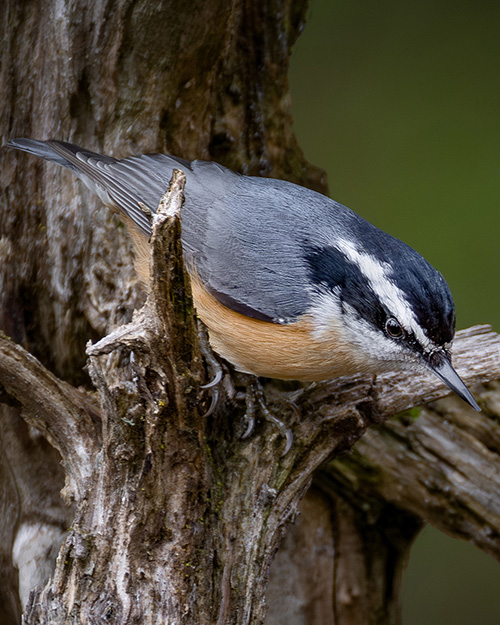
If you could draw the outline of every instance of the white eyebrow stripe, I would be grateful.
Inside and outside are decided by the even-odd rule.
[[[425,350],[433,344],[421,328],[415,315],[408,303],[404,293],[388,275],[389,264],[381,262],[369,254],[360,251],[349,241],[342,239],[336,239],[335,245],[347,258],[357,266],[363,275],[367,278],[371,288],[379,298],[382,304],[386,306],[407,331],[411,331]]]

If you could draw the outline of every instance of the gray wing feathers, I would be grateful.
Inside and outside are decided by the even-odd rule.
[[[107,204],[116,208],[130,218],[148,235],[151,231],[149,219],[139,206],[140,201],[154,212],[163,193],[167,190],[173,169],[178,167],[186,173],[186,199],[182,215],[183,246],[188,262],[195,267],[203,283],[222,303],[246,315],[279,322],[290,322],[306,312],[310,299],[308,268],[302,254],[304,244],[329,221],[331,228],[333,202],[326,197],[284,181],[242,176],[214,163],[203,161],[190,162],[167,155],[153,154],[119,160],[91,152],[64,142],[17,139],[10,142],[10,146],[36,155],[68,168]]]
[[[311,232],[307,211],[309,207],[298,194],[295,185],[275,180],[237,176],[226,179],[222,190],[219,177],[213,175],[207,183],[205,197],[205,214],[197,207],[194,211],[186,193],[186,207],[183,216],[184,243],[196,251],[195,263],[203,280],[213,291],[215,296],[228,305],[231,300],[238,302],[243,306],[229,306],[247,315],[246,307],[257,311],[269,319],[281,323],[291,322],[307,311],[310,299],[308,267],[301,251]],[[227,302],[218,293],[228,297]],[[198,204],[202,198],[196,198]]]

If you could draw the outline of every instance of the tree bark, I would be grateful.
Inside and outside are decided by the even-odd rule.
[[[157,221],[152,242],[153,280],[146,305],[144,290],[136,283],[128,238],[121,225],[66,173],[20,154],[1,151],[0,290],[0,397],[5,404],[1,407],[0,528],[0,623],[17,624],[26,601],[25,623],[262,623],[266,612],[265,594],[269,570],[281,539],[303,500],[302,514],[280,550],[271,575],[267,624],[399,623],[401,571],[412,540],[425,519],[498,557],[499,520],[491,468],[498,462],[499,389],[490,381],[500,379],[499,337],[483,327],[462,334],[456,344],[456,361],[467,382],[487,383],[479,397],[485,412],[479,417],[452,398],[387,422],[387,417],[443,396],[447,391],[429,377],[388,375],[376,379],[352,378],[288,392],[267,384],[267,399],[293,429],[294,445],[283,458],[283,436],[263,422],[249,439],[242,440],[244,407],[238,399],[239,381],[226,369],[217,414],[204,418],[212,393],[199,388],[213,365],[209,353],[204,367],[193,318],[189,284],[181,263],[178,214],[183,180],[174,179],[163,220]],[[140,152],[167,151],[183,157],[212,159],[245,173],[285,178],[326,192],[325,174],[307,164],[292,132],[286,71],[292,46],[304,23],[306,0],[182,2],[48,0],[33,4],[7,0],[0,10],[2,38],[0,125],[3,142],[15,136],[65,139],[119,156]],[[302,500],[313,477],[315,489]],[[107,337],[84,352],[86,343]],[[364,434],[354,453],[345,453]]]

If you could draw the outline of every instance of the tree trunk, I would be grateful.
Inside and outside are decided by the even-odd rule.
[[[269,568],[289,521],[294,519],[314,474],[316,488],[303,500],[301,517],[286,539],[271,573],[268,624],[398,623],[401,570],[411,542],[426,517],[446,531],[466,537],[497,557],[500,517],[476,462],[498,462],[499,391],[490,384],[481,396],[486,412],[472,422],[469,410],[450,399],[415,417],[406,415],[366,434],[355,454],[341,457],[372,424],[447,392],[425,376],[383,376],[377,381],[355,378],[288,392],[267,384],[267,398],[295,433],[291,452],[282,457],[284,438],[266,422],[242,441],[244,407],[238,399],[239,379],[225,369],[225,397],[215,415],[204,418],[211,394],[199,387],[213,367],[210,353],[202,361],[180,249],[179,218],[166,215],[156,223],[152,243],[153,278],[147,303],[133,319],[147,297],[135,278],[127,233],[68,173],[4,149],[1,157],[0,310],[0,396],[1,400],[0,533],[0,623],[17,624],[24,605],[24,623],[263,623]],[[292,132],[287,70],[291,48],[304,23],[306,0],[179,2],[69,0],[28,3],[6,0],[0,9],[2,36],[0,123],[3,142],[12,137],[63,138],[116,156],[164,150],[180,156],[215,160],[244,173],[284,178],[326,192],[325,174],[306,163]],[[468,368],[467,382],[486,382],[500,378],[499,337],[481,327],[457,340],[457,363]],[[444,468],[473,453],[477,455],[463,470],[473,490],[468,491]],[[174,180],[167,200],[175,215],[182,200],[182,177]],[[425,500],[417,476],[424,470],[430,475]],[[394,487],[403,462],[407,487]],[[107,337],[86,351],[85,344]]]

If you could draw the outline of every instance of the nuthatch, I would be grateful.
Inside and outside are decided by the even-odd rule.
[[[137,272],[144,281],[148,281],[150,221],[139,203],[155,209],[169,184],[173,169],[181,169],[186,175],[185,202],[182,212],[182,241],[186,264],[192,278],[193,296],[198,315],[207,327],[212,348],[241,372],[287,380],[316,381],[363,372],[374,374],[400,368],[431,371],[477,411],[478,405],[451,365],[450,351],[455,330],[455,312],[452,297],[443,276],[412,248],[374,226],[344,206],[316,192],[285,181],[240,175],[216,163],[197,160],[191,162],[164,154],[142,155],[121,160],[91,152],[66,142],[15,139],[8,146],[34,154],[71,170],[108,206],[118,212],[128,225],[135,244]]]

